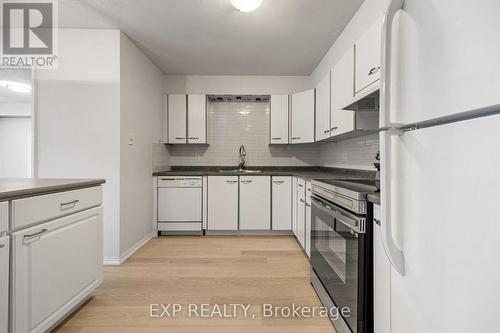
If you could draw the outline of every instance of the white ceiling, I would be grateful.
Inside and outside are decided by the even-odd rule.
[[[59,19],[61,28],[108,28],[119,29],[125,33],[167,74],[234,75],[240,74],[263,75],[309,75],[314,69],[364,0],[264,0],[263,6],[251,13],[237,12],[227,0],[59,0]]]

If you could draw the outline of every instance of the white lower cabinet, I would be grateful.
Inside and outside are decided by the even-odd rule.
[[[306,253],[310,258],[311,246],[311,200],[312,190],[311,183],[310,181],[306,181],[306,185],[305,214],[305,247]]]
[[[271,230],[271,191],[270,176],[240,176],[240,185],[239,202],[240,206],[239,213],[239,230]]]
[[[92,290],[102,281],[102,207],[96,207],[16,232],[12,234],[12,307],[12,333],[44,332],[54,325],[72,309],[86,299]]]
[[[283,176],[285,177],[272,177],[272,230],[292,230],[292,177]]]
[[[302,246],[305,250],[305,222],[306,212],[305,189],[305,183],[304,179],[299,178],[297,186],[297,200],[298,198],[297,207],[297,228],[296,236]]]
[[[0,236],[8,231],[9,217],[8,215],[9,211],[8,206],[8,202],[0,202]]]
[[[292,231],[295,236],[297,235],[297,218],[298,200],[297,196],[298,190],[298,178],[293,176],[292,181]]]
[[[238,230],[238,205],[239,181],[238,176],[208,176],[208,219],[207,224],[208,230]]]
[[[1,238],[0,239],[0,333],[8,333],[9,295],[9,242],[10,236],[6,236]]]
[[[391,272],[391,265],[385,253],[382,242],[380,226],[376,223],[373,224],[373,249],[374,271],[374,333],[385,333],[391,331],[390,322]],[[374,219],[381,223],[385,222],[380,220],[380,205],[374,205]]]

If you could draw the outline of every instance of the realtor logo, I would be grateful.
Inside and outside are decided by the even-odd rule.
[[[54,67],[56,59],[55,53],[57,37],[57,4],[56,0],[33,0],[29,1],[11,0],[0,0],[1,6],[2,33],[1,52],[2,58],[1,65],[4,66],[28,67],[32,66],[49,68]]]

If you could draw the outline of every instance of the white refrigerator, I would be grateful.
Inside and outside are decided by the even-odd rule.
[[[392,0],[384,17],[382,35],[381,107],[380,112],[382,244],[391,264],[390,287],[390,333],[421,333],[500,332],[498,317],[500,313],[500,44],[500,0]]]

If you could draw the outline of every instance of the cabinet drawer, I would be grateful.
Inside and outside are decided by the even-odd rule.
[[[12,227],[14,230],[23,227],[45,221],[100,205],[102,202],[102,186],[94,187],[56,193],[27,198],[14,200],[12,202]]]
[[[8,231],[8,202],[0,202],[0,237],[6,232]]]

